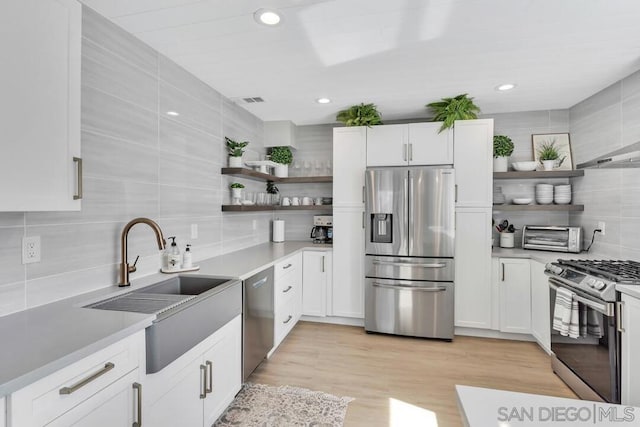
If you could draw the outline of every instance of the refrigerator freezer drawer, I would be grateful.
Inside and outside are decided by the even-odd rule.
[[[442,282],[421,282],[367,278],[365,284],[365,331],[429,338],[453,339],[454,333],[454,284]]]
[[[408,280],[439,281],[450,282],[454,280],[454,260],[450,258],[434,258],[400,257],[373,255],[367,255],[365,258],[365,277],[390,278]]]

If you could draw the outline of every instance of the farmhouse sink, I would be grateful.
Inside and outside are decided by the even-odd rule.
[[[192,276],[177,276],[123,295],[86,306],[88,308],[149,313],[155,313],[156,317],[151,326],[146,328],[146,373],[151,374],[159,371],[219,329],[242,312],[242,290],[241,281],[229,278]]]

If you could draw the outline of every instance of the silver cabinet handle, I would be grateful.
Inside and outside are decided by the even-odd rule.
[[[622,318],[623,312],[624,302],[622,301],[618,301],[617,303],[616,301],[616,306],[618,314],[617,316],[616,323],[617,331],[621,333],[622,333],[626,332],[623,326],[623,322]]]
[[[442,268],[447,266],[443,263],[410,263],[398,262],[386,261],[374,259],[372,263],[376,265],[387,265],[403,267],[411,267],[434,268]]]
[[[201,364],[200,367],[200,371],[201,375],[200,380],[201,378],[201,384],[200,399],[205,399],[207,391],[206,387],[207,379],[207,368],[206,366]]]
[[[284,269],[282,270],[287,269],[293,266],[292,265],[291,263],[288,264],[282,267]]]
[[[137,399],[137,421],[133,422],[132,427],[142,427],[142,386],[141,384],[136,382],[132,386],[135,391],[136,389]]]
[[[362,227],[364,230],[365,226],[365,212],[362,212]]]
[[[408,144],[403,144],[403,160],[406,161],[407,161]]]
[[[322,256],[322,271],[324,274],[325,270],[325,256]]]
[[[505,280],[505,264],[503,263],[501,263],[502,276],[501,281],[504,282]]]
[[[391,289],[400,290],[421,291],[422,292],[441,292],[446,291],[446,288],[438,287],[429,288],[427,287],[408,286],[404,285],[392,285],[384,284],[376,282],[373,282],[373,286],[376,287]]]
[[[365,203],[365,186],[362,186],[362,203]]]
[[[59,390],[59,394],[64,395],[72,394],[74,392],[105,374],[111,370],[115,368],[115,363],[109,362],[104,365],[104,367],[95,373],[73,385],[72,386],[64,387]]]
[[[286,324],[290,322],[292,318],[292,315],[289,315],[287,319],[284,322],[283,320],[283,324]]]
[[[457,204],[458,198],[458,186],[456,183],[454,186],[454,202],[456,202]]]
[[[287,288],[283,290],[283,293],[287,293],[288,292],[293,288],[292,286],[288,286]]]
[[[268,278],[269,277],[264,277],[264,278],[258,281],[251,285],[255,288],[258,288],[265,284],[267,282]]]
[[[73,157],[73,162],[77,164],[77,192],[73,197],[74,200],[79,200],[83,198],[83,188],[82,184],[83,178],[83,163],[82,158],[77,157]]]
[[[211,361],[207,360],[205,364],[206,364],[208,373],[208,384],[209,385],[205,384],[205,392],[208,393],[212,393],[213,389],[213,375],[212,371],[213,369],[213,365]]]
[[[412,161],[413,160],[412,147],[413,144],[411,142],[409,145],[408,143],[409,149],[409,161]]]

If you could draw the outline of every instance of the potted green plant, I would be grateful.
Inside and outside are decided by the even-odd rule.
[[[236,205],[240,205],[241,204],[242,196],[242,190],[246,187],[242,184],[237,182],[233,182],[235,183],[230,184],[230,187],[232,195],[232,204]]]
[[[553,170],[554,167],[559,166],[563,163],[566,157],[560,158],[560,154],[558,150],[555,145],[555,139],[554,141],[542,143],[538,150],[538,156],[539,160],[543,165],[544,170],[548,171]]]
[[[278,205],[280,200],[279,199],[279,189],[275,186],[273,181],[268,180],[266,183],[266,191],[270,196],[270,200],[271,204],[276,205]]]
[[[288,177],[288,165],[292,163],[293,157],[291,150],[288,146],[275,146],[277,147],[272,147],[270,155],[270,160],[278,164],[275,168],[274,175],[278,177]]]
[[[343,123],[347,126],[366,126],[370,127],[374,125],[382,125],[381,115],[377,110],[376,105],[372,103],[366,104],[362,103],[358,105],[354,105],[347,109],[339,111],[336,117],[336,120]]]
[[[229,167],[233,167],[238,168],[242,167],[242,158],[244,151],[246,147],[249,143],[248,141],[240,142],[235,141],[225,136],[225,141],[227,150],[229,155]]]
[[[512,141],[508,136],[502,135],[494,135],[493,140],[493,168],[494,172],[506,172],[508,169],[508,157],[513,153],[514,149],[514,145]]]
[[[456,120],[466,120],[477,119],[477,113],[480,113],[480,108],[473,103],[473,98],[468,97],[468,94],[464,93],[452,98],[442,98],[441,101],[433,102],[426,105],[434,114],[433,121],[435,122],[442,121],[443,123],[439,131],[439,133],[448,128],[452,128]]]

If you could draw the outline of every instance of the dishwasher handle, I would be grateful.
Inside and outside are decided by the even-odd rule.
[[[252,284],[250,285],[254,288],[259,288],[268,282],[268,277],[265,277]]]

